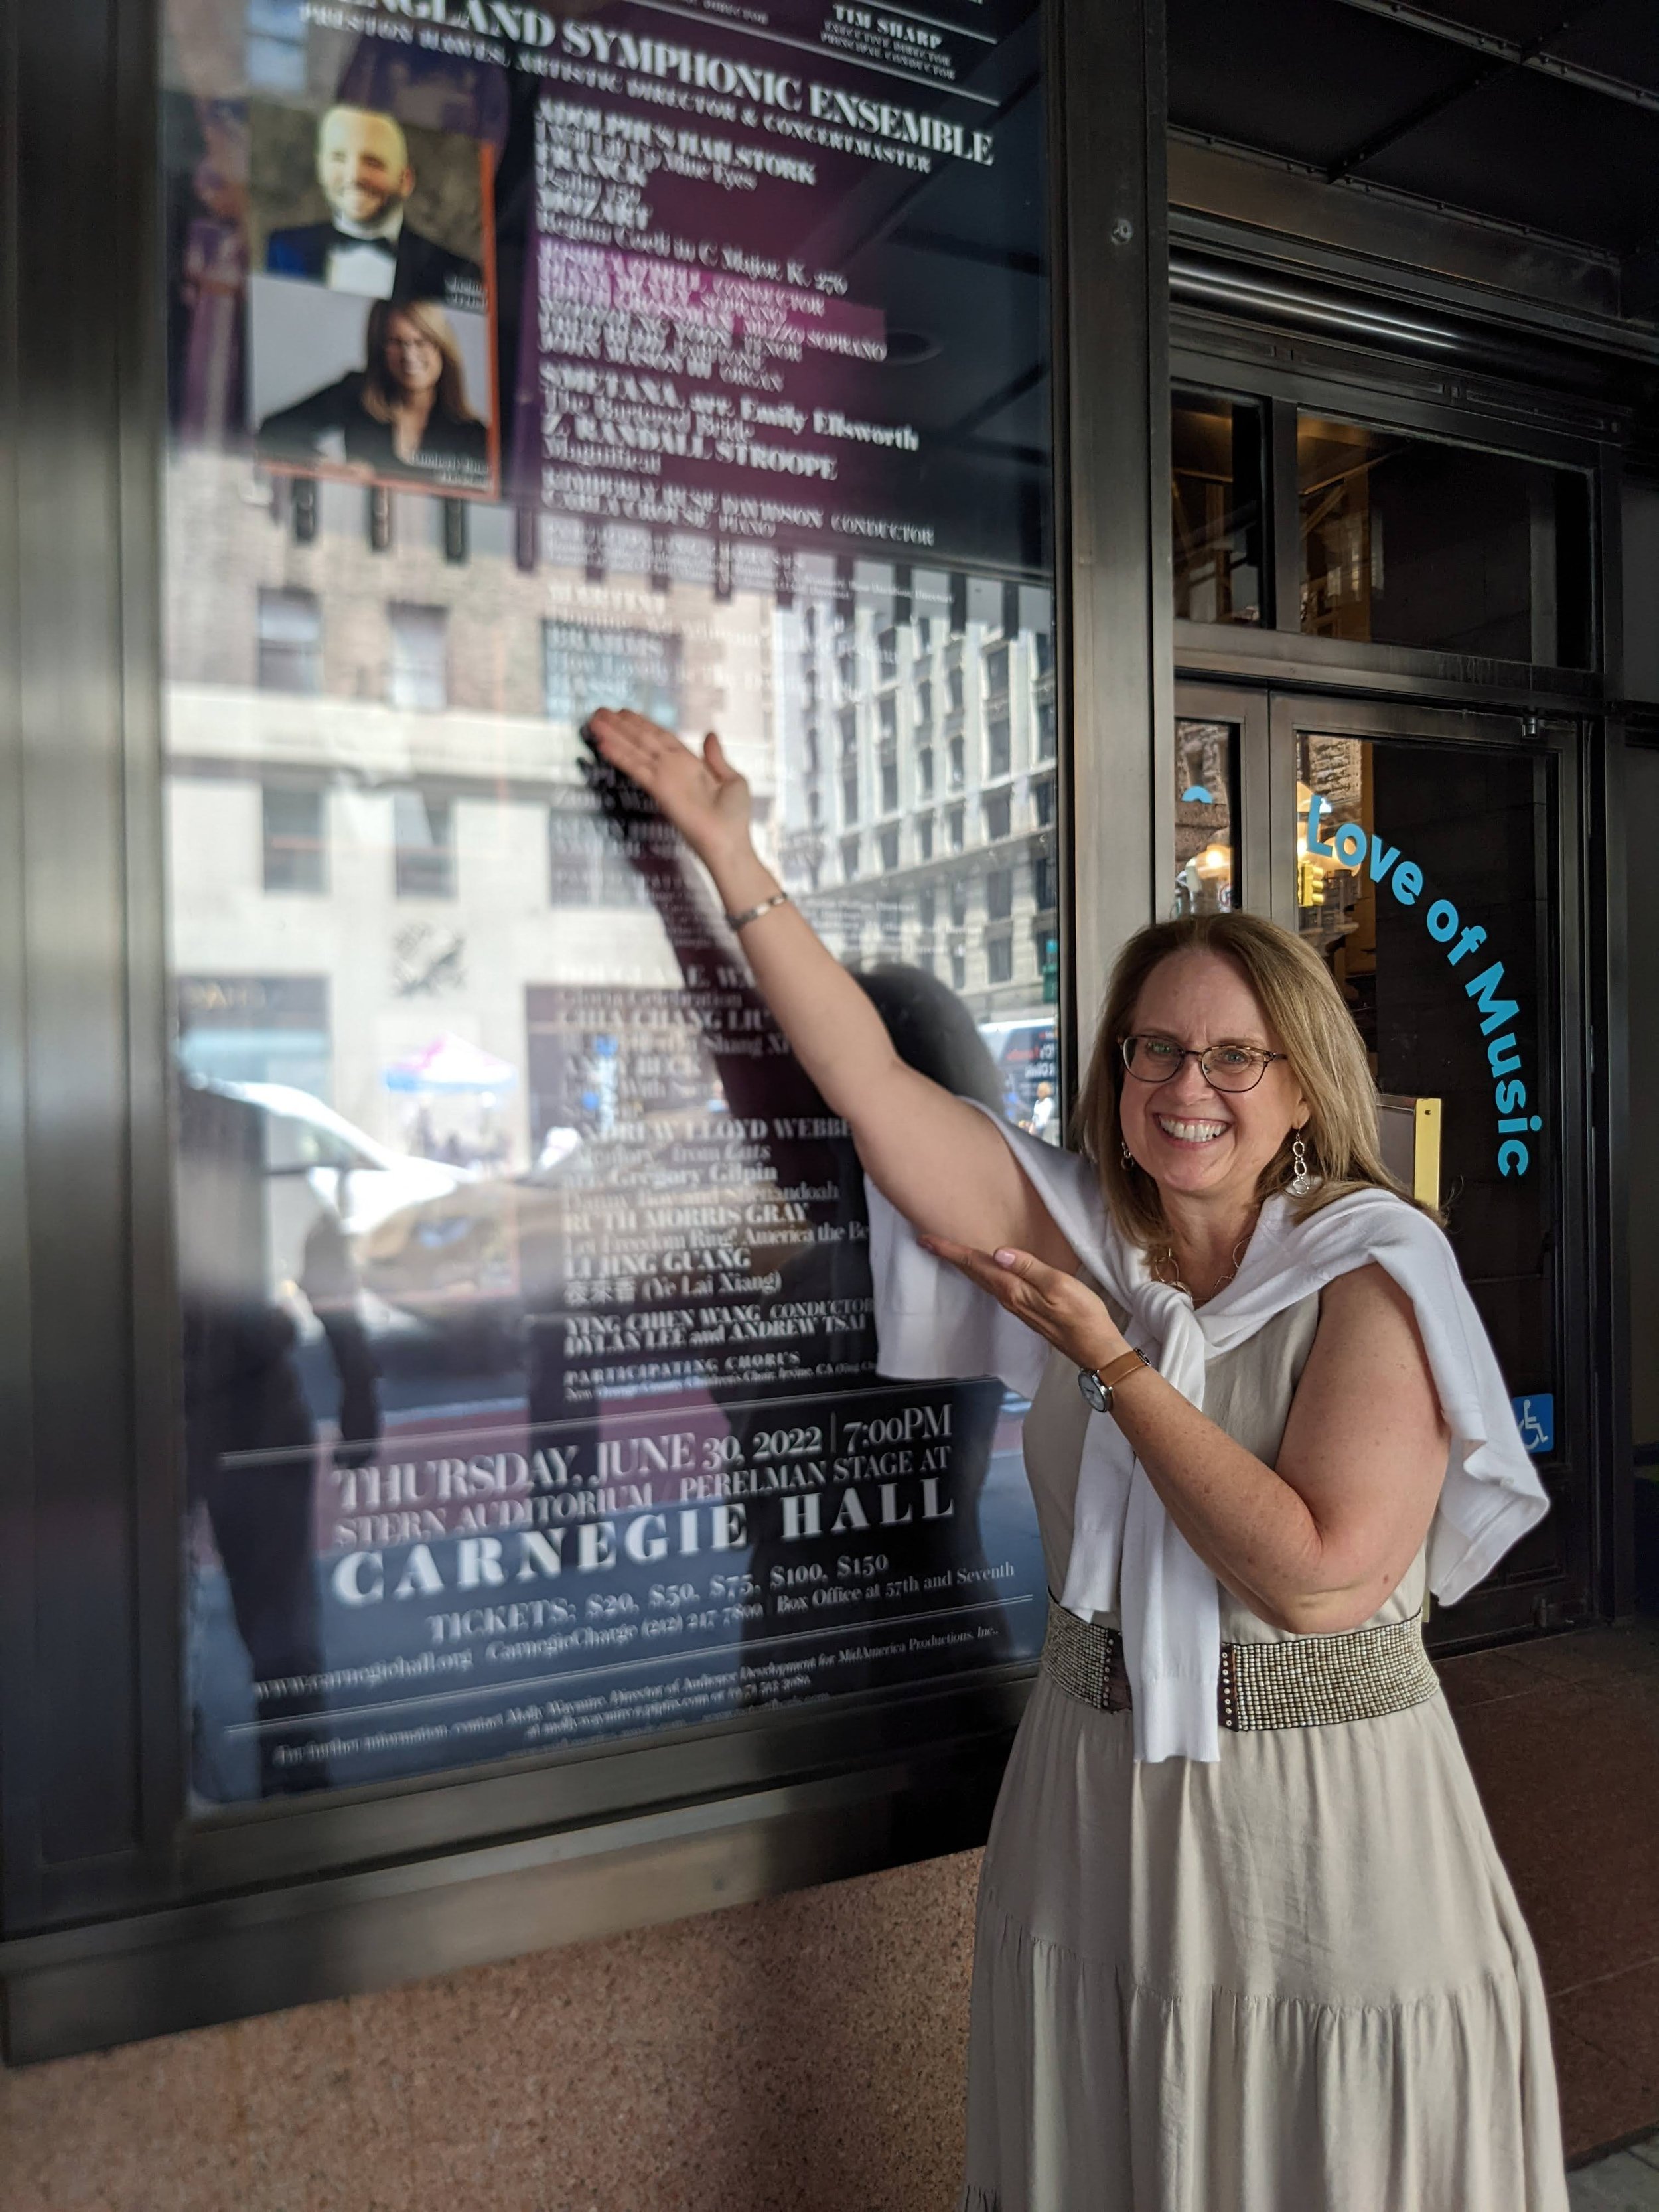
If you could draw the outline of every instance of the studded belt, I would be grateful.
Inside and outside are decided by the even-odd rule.
[[[1241,1732],[1319,1726],[1376,1717],[1418,1705],[1437,1694],[1439,1680],[1423,1646],[1420,1614],[1406,1620],[1338,1634],[1297,1636],[1278,1641],[1222,1644],[1218,1683],[1218,1717],[1223,1727]],[[1043,1670],[1062,1690],[1103,1711],[1127,1711],[1133,1702],[1120,1632],[1082,1620],[1050,1598],[1042,1662]]]

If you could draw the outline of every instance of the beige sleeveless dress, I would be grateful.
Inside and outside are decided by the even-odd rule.
[[[1567,2212],[1549,2028],[1536,1960],[1442,1697],[1376,1720],[1259,1733],[1223,1732],[1218,1764],[1133,1762],[1131,1716],[1093,1710],[1042,1676],[1019,1731],[982,1867],[974,1978],[965,2212]],[[1237,1441],[1272,1465],[1319,1316],[1314,1295],[1209,1366],[1206,1411]],[[1086,1412],[1070,1363],[1053,1354],[1026,1421],[1024,1446],[1052,1589],[1064,1588]],[[1421,1556],[1374,1621],[1398,1620],[1420,1610],[1425,1571]],[[1222,1591],[1222,1637],[1231,1642],[1279,1637]]]

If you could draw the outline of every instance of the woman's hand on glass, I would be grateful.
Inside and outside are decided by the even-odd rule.
[[[1007,1247],[990,1254],[936,1236],[922,1236],[921,1244],[968,1277],[1082,1370],[1098,1369],[1130,1348],[1101,1298],[1076,1276],[1048,1265],[1028,1252]]]
[[[665,728],[629,710],[599,709],[590,717],[586,732],[599,755],[645,791],[702,860],[712,868],[749,848],[751,800],[747,782],[729,763],[715,732],[708,733],[700,755]]]

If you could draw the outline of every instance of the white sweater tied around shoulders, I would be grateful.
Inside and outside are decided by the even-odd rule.
[[[1384,1190],[1353,1192],[1296,1223],[1283,1197],[1267,1201],[1236,1278],[1200,1311],[1185,1292],[1150,1278],[1145,1254],[1111,1224],[1094,1170],[1086,1161],[1039,1142],[982,1109],[1013,1150],[1019,1165],[1085,1268],[1129,1320],[1128,1335],[1176,1389],[1202,1410],[1207,1365],[1334,1278],[1373,1261],[1411,1298],[1452,1443],[1427,1548],[1428,1586],[1446,1604],[1467,1594],[1547,1510],[1547,1498],[1518,1435],[1506,1383],[1445,1236],[1424,1213]],[[1081,1617],[1119,1610],[1139,1760],[1218,1759],[1219,1589],[1213,1577],[1176,1528],[1115,1421],[1091,1415],[1079,1471],[1073,1547],[1061,1602]],[[868,1183],[879,1371],[905,1380],[990,1374],[1028,1400],[1036,1389],[1050,1347],[970,1280],[924,1249],[901,1214]]]

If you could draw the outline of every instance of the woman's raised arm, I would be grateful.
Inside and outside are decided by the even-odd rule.
[[[921,1231],[988,1249],[1016,1244],[1057,1267],[1075,1267],[1076,1257],[986,1116],[907,1065],[897,1054],[872,1004],[793,903],[775,906],[742,929],[740,940],[756,982],[799,1061],[832,1109],[849,1122],[865,1169],[891,1202]],[[669,732],[631,712],[605,709],[593,714],[587,732],[598,754],[644,790],[708,868],[726,913],[741,913],[774,896],[781,886],[753,851],[749,790],[711,732],[700,757]]]

